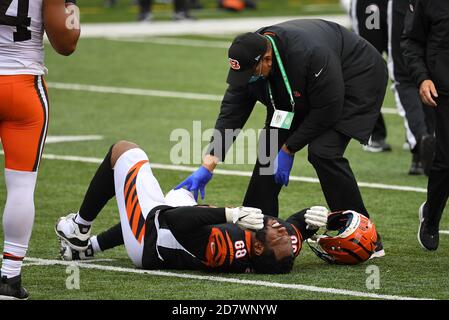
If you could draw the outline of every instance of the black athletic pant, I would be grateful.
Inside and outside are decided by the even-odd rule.
[[[387,13],[387,8],[388,0],[352,0],[350,14],[352,27],[355,33],[359,35],[375,47],[381,55],[388,50],[388,36]],[[387,136],[387,131],[384,119],[382,114],[379,114],[379,116],[372,133],[371,138],[376,141],[385,140]],[[375,17],[374,10],[378,10],[379,14],[377,17],[379,18],[378,22],[379,22],[378,28],[375,28]]]
[[[410,75],[403,56],[403,51],[400,45],[401,37],[403,33],[406,14],[409,11],[408,6],[408,1],[400,0],[389,0],[388,8],[389,24],[390,32],[391,36],[389,40],[390,44],[389,59],[390,73],[393,83],[393,87],[396,103],[400,113],[405,116],[405,123],[407,134],[407,139],[412,149],[418,143],[423,135],[434,133],[434,116],[433,112],[430,108],[423,105],[419,95],[419,91]]]
[[[326,132],[311,142],[308,147],[308,160],[314,167],[318,175],[323,192],[328,205],[331,211],[350,210],[354,210],[367,216],[369,216],[364,204],[355,178],[348,162],[343,156],[351,137],[349,137],[331,129]],[[269,215],[277,217],[279,213],[278,196],[282,186],[275,182],[273,173],[267,175],[269,165],[261,163],[260,159],[264,159],[267,154],[263,144],[264,142],[266,146],[270,144],[270,134],[262,134],[259,141],[259,154],[243,203],[244,206],[250,206],[260,208],[265,215]],[[288,138],[289,131],[280,129],[278,132],[278,147],[280,148]],[[272,165],[277,154],[271,156]],[[295,175],[292,170],[291,175]],[[302,197],[299,193],[297,197]]]
[[[435,157],[429,174],[427,200],[428,223],[435,225],[439,224],[442,214],[449,196],[449,96],[443,99],[441,98],[436,101],[438,105],[435,109],[436,117],[436,126],[435,130],[436,140],[436,144]]]

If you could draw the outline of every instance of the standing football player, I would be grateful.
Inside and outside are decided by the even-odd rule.
[[[34,202],[34,193],[38,170],[47,134],[49,115],[49,105],[47,89],[44,78],[47,71],[44,65],[44,49],[43,40],[45,31],[52,46],[60,54],[67,56],[74,52],[80,35],[78,10],[75,0],[0,0],[0,135],[5,156],[5,176],[7,195],[3,218],[4,243],[0,285],[0,299],[28,299],[28,293],[21,285],[21,272],[22,262],[26,254],[33,227],[35,211]]]

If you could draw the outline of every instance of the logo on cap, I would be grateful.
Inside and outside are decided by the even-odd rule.
[[[229,57],[229,61],[231,68],[235,70],[239,70],[241,68],[238,60],[237,60],[230,58]]]

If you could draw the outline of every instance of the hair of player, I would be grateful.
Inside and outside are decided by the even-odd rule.
[[[269,217],[264,217],[264,228],[256,232],[255,235],[256,239],[261,242],[264,246],[264,252],[260,255],[254,255],[252,258],[252,268],[255,273],[264,274],[284,274],[288,273],[292,270],[294,262],[294,255],[288,256],[281,259],[277,260],[273,250],[267,245],[266,240],[266,234],[267,224]]]

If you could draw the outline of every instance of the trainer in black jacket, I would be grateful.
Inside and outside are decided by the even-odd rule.
[[[386,89],[387,71],[383,58],[371,44],[338,24],[322,20],[308,19],[289,21],[260,29],[256,32],[237,36],[229,50],[231,68],[228,78],[229,85],[224,96],[215,128],[219,134],[214,135],[202,167],[181,184],[191,190],[204,187],[209,178],[203,168],[213,171],[218,161],[222,161],[232,142],[225,144],[225,129],[241,129],[249,117],[257,100],[267,107],[265,126],[268,132],[262,135],[259,144],[259,156],[244,201],[245,205],[261,208],[264,214],[278,216],[278,196],[282,185],[275,182],[273,170],[268,175],[261,168],[273,167],[273,160],[283,152],[293,154],[308,145],[308,159],[316,169],[326,200],[332,212],[349,208],[368,215],[354,176],[348,162],[343,156],[351,137],[366,145],[378,117]],[[291,96],[294,101],[294,115],[290,129],[277,129],[270,126],[275,107],[280,110],[292,111]],[[288,93],[271,42],[267,36],[272,38],[278,50],[288,78],[292,95]],[[270,163],[261,163],[261,151],[270,150],[269,143],[277,134],[276,149],[269,154]],[[271,70],[264,78],[258,77],[265,69],[259,64],[268,62]],[[270,85],[272,92],[273,102],[268,89]],[[284,165],[279,160],[279,167]]]
[[[420,208],[420,226],[418,234],[418,238],[422,247],[428,250],[437,250],[439,242],[439,223],[449,195],[449,0],[418,0],[415,7],[410,7],[414,11],[414,15],[411,27],[407,29],[402,43],[405,57],[412,75],[420,91],[421,98],[424,103],[434,108],[436,115],[436,126],[435,131],[436,141],[435,156],[430,171],[428,185],[427,200]],[[430,138],[422,147],[430,147],[433,142]]]

